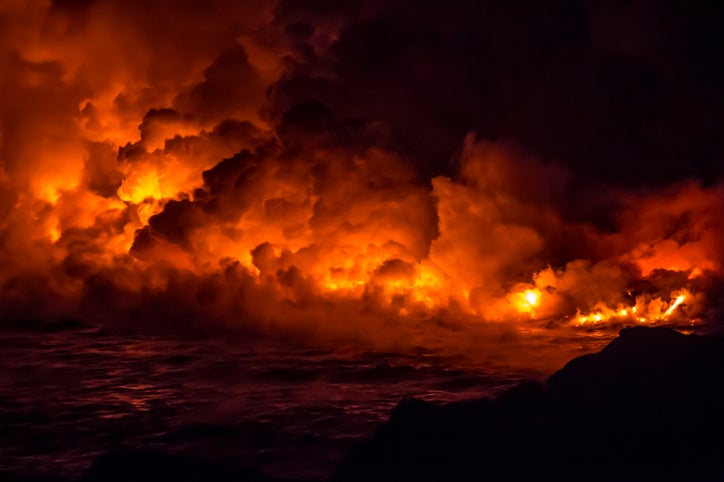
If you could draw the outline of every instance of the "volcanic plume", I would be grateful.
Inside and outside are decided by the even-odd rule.
[[[655,23],[646,22],[636,7],[574,2],[524,2],[518,12],[461,0],[438,14],[439,2],[292,2],[195,2],[61,1],[5,2],[0,9],[0,317],[9,320],[74,318],[120,324],[224,326],[289,335],[342,336],[381,345],[443,343],[426,329],[454,332],[482,326],[514,332],[596,326],[665,323],[695,325],[716,319],[723,274],[724,188],[720,178],[721,142],[712,126],[722,124],[721,93],[713,82],[694,86],[694,78],[720,79],[722,70],[710,70],[709,11],[695,11],[700,38],[674,29],[675,6],[655,7]]]

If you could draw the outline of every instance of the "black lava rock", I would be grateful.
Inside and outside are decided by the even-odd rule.
[[[345,460],[333,478],[334,482],[371,481],[582,481],[724,481],[724,339],[718,337],[687,335],[668,329],[636,327],[622,330],[619,337],[600,352],[575,359],[549,378],[546,385],[527,381],[495,399],[485,399],[438,406],[415,400],[404,400],[370,441]]]

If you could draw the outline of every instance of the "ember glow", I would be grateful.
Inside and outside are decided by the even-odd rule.
[[[149,323],[162,318],[276,331],[330,333],[376,340],[396,338],[395,327],[420,326],[421,320],[452,320],[456,326],[506,324],[512,328],[542,326],[552,329],[667,323],[693,325],[710,316],[709,292],[722,273],[724,186],[686,178],[646,188],[583,182],[575,167],[514,139],[493,140],[472,123],[449,152],[456,168],[430,175],[419,149],[399,147],[394,118],[359,113],[303,89],[349,73],[332,71],[354,32],[330,16],[316,23],[286,4],[199,11],[178,7],[178,21],[159,43],[150,33],[161,11],[154,5],[142,15],[111,0],[75,7],[39,2],[6,2],[1,11],[3,27],[14,26],[2,39],[2,128],[0,140],[0,218],[2,317],[9,319],[47,319],[67,317]],[[407,137],[405,143],[427,145],[427,138]],[[588,201],[593,209],[577,209]]]

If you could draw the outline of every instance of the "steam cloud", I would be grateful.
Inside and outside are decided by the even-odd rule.
[[[111,323],[218,325],[312,337],[361,339],[380,345],[439,344],[431,325],[450,333],[474,326],[503,337],[532,326],[557,327],[612,323],[713,322],[721,309],[724,190],[721,180],[722,141],[715,130],[722,120],[721,68],[714,67],[716,13],[703,6],[657,6],[653,12],[601,2],[523,2],[513,11],[496,2],[430,2],[421,6],[404,1],[306,2],[189,2],[67,1],[5,1],[0,9],[0,315],[7,320],[73,317]],[[680,14],[692,19],[693,34],[674,21]]]

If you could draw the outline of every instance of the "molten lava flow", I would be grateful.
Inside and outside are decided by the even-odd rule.
[[[682,289],[681,294],[672,293],[673,298],[667,301],[661,298],[647,299],[643,298],[637,299],[635,305],[621,305],[615,308],[611,308],[604,305],[597,306],[594,310],[585,314],[577,313],[573,320],[577,325],[603,324],[615,322],[621,323],[629,322],[650,324],[669,321],[670,318],[676,315],[676,310],[692,295],[687,291]],[[696,319],[689,319],[689,323],[694,323]]]
[[[686,298],[685,295],[678,295],[674,301],[666,311],[664,314],[664,318],[669,316],[673,313],[676,308],[684,302]]]

